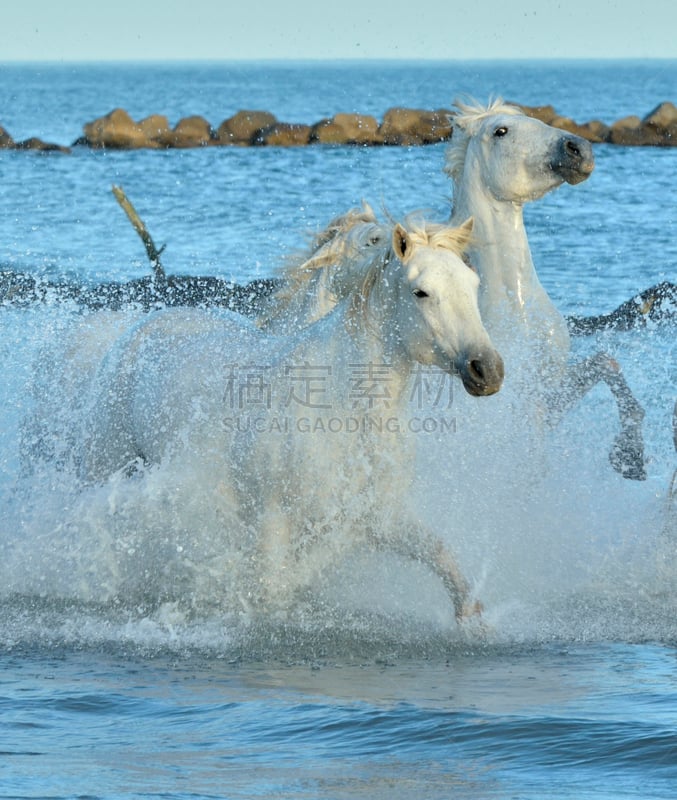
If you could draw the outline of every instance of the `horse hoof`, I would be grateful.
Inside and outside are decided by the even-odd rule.
[[[613,469],[627,479],[641,481],[646,480],[647,476],[643,454],[643,448],[640,444],[634,443],[630,443],[619,438],[616,441],[609,455],[609,459]]]
[[[482,613],[484,609],[482,603],[478,601],[469,601],[463,604],[462,610],[456,615],[456,619],[459,630],[465,636],[470,637],[473,641],[484,640],[493,630],[490,624],[483,618]]]
[[[461,623],[481,617],[483,609],[483,604],[479,601],[469,601],[464,603],[459,612],[456,613],[456,619],[458,623]]]

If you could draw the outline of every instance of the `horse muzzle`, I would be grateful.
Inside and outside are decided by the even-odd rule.
[[[463,360],[459,369],[459,375],[467,392],[473,396],[486,396],[494,394],[499,391],[504,379],[504,364],[502,358],[498,352],[494,351],[487,354],[478,354]]]
[[[592,146],[587,140],[572,134],[564,134],[558,141],[555,147],[555,151],[551,160],[551,169],[566,182],[573,185],[588,179],[594,168],[594,158]]]

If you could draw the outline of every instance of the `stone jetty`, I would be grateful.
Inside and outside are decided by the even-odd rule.
[[[311,124],[279,121],[271,112],[256,110],[241,110],[215,127],[202,116],[191,116],[180,119],[172,128],[166,115],[154,114],[136,122],[124,109],[119,108],[83,125],[83,135],[69,146],[50,143],[34,138],[17,142],[0,124],[0,149],[27,150],[68,153],[74,147],[86,147],[94,149],[162,149],[225,146],[280,146],[285,147],[318,145],[333,146],[416,146],[445,141],[451,138],[453,110],[447,109],[428,110],[397,107],[388,110],[380,121],[373,116],[356,113],[339,113]],[[628,146],[677,146],[677,106],[667,101],[660,104],[644,117],[630,116],[618,120],[610,125],[598,120],[580,123],[558,114],[551,105],[534,107],[520,106],[525,113],[555,127],[574,133],[592,142]]]

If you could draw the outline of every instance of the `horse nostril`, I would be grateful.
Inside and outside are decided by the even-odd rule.
[[[581,158],[581,153],[580,149],[575,142],[571,140],[567,140],[565,146],[566,150],[571,154],[576,157]]]
[[[485,370],[484,365],[482,361],[478,359],[474,359],[469,361],[469,370],[473,378],[479,382],[485,382]]]
[[[470,394],[476,396],[484,396],[494,394],[499,390],[503,380],[503,361],[499,354],[489,352],[474,358],[468,358],[464,363],[461,375],[465,389]]]

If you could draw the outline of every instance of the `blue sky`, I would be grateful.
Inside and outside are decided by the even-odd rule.
[[[321,0],[209,0],[149,2],[142,0],[93,1],[18,0],[5,5],[0,21],[0,61],[159,60],[301,58],[424,58],[447,59],[536,58],[677,58],[677,3],[673,0],[560,0],[514,0],[422,0],[340,0],[328,3]]]

